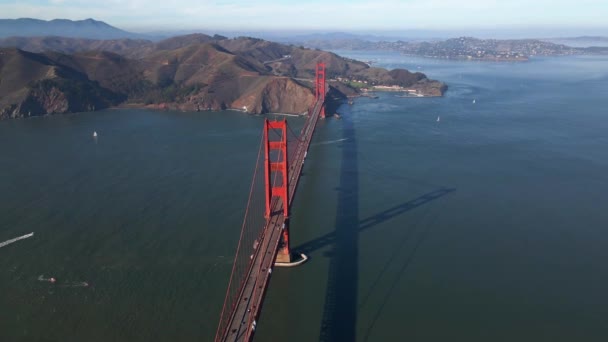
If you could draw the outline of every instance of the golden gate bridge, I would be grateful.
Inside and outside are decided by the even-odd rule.
[[[258,156],[239,240],[227,290],[216,334],[215,341],[248,341],[252,340],[272,271],[273,266],[288,266],[300,264],[307,257],[302,254],[300,260],[294,260],[289,241],[289,218],[291,206],[307,154],[319,117],[325,118],[325,100],[328,89],[326,82],[326,69],[324,63],[317,63],[315,70],[314,90],[315,94],[315,102],[309,110],[307,119],[299,135],[295,134],[288,125],[285,119],[277,121],[264,120],[263,134],[258,151]]]

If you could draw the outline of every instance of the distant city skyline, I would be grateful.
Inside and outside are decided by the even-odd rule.
[[[454,31],[463,33],[510,31],[522,35],[528,31],[537,35],[565,35],[608,34],[608,0],[592,0],[567,1],[559,0],[514,0],[508,1],[486,0],[436,0],[414,1],[379,0],[375,1],[347,0],[336,0],[329,2],[317,0],[299,1],[277,0],[248,1],[242,0],[176,0],[172,1],[140,0],[22,0],[14,1],[0,0],[0,17],[5,18],[21,18],[25,17],[49,20],[59,18],[77,20],[93,18],[123,29],[138,32],[170,30],[241,31],[311,30],[318,31],[393,31],[417,30],[423,32],[441,32]]]

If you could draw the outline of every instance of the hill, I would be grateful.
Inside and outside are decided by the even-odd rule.
[[[0,39],[0,47],[12,47],[26,51],[40,53],[38,52],[53,51],[68,54],[89,51],[105,51],[123,54],[134,49],[140,49],[151,48],[155,45],[151,41],[140,39],[122,39],[102,40],[82,38],[74,38],[54,36],[46,36],[42,37],[11,37]]]
[[[417,90],[420,95],[441,96],[446,88],[443,83],[427,79],[425,75],[401,69],[391,70],[371,67],[365,63],[341,57],[333,53],[245,37],[229,39],[224,37],[195,34],[167,39],[156,43],[143,40],[100,40],[48,37],[13,38],[3,40],[38,50],[56,50],[36,53],[10,48],[2,49],[0,69],[0,117],[12,117],[91,110],[122,104],[189,111],[214,110],[233,108],[253,113],[281,112],[298,114],[306,111],[313,100],[312,86],[316,63],[325,62],[333,96],[355,95],[359,90],[352,87],[353,82],[373,86],[394,86]],[[80,94],[84,102],[78,102],[73,94]],[[28,104],[32,101],[40,104],[33,107]]]
[[[21,117],[26,116],[96,110],[120,103],[125,97],[108,89],[93,81],[84,73],[61,62],[61,58],[72,65],[77,63],[70,56],[60,55],[50,56],[26,52],[15,49],[0,49],[0,118]]]
[[[64,19],[58,19],[47,21],[28,18],[22,18],[18,19],[0,19],[0,38],[15,36],[26,37],[39,36],[57,36],[78,38],[101,39],[142,38],[139,35],[122,30],[109,25],[104,22],[90,19],[75,21]]]
[[[447,59],[481,60],[494,61],[527,61],[530,57],[537,56],[589,55],[606,53],[606,49],[579,47],[564,45],[562,41],[544,41],[533,39],[515,39],[511,40],[479,39],[468,37],[461,37],[444,40],[434,41],[372,41],[357,39],[340,39],[312,40],[302,43],[313,48],[328,49],[374,50],[398,51],[404,54],[416,56]]]

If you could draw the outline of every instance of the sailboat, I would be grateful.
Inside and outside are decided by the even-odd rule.
[[[438,116],[436,121],[439,122],[440,122],[440,116]]]
[[[93,136],[95,139],[98,135],[96,131],[93,132]]]
[[[475,98],[472,102],[474,105],[476,103],[476,99]]]

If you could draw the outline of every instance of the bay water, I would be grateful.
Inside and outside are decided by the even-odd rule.
[[[608,294],[608,210],[608,57],[536,58],[524,63],[464,62],[414,58],[393,53],[337,51],[343,55],[389,68],[404,67],[448,83],[449,89],[443,98],[402,98],[393,93],[377,93],[379,99],[361,98],[336,109],[342,119],[328,118],[318,125],[291,214],[292,247],[309,255],[310,261],[299,268],[275,270],[257,328],[257,341],[443,341],[448,340],[491,341],[605,341],[608,336]],[[33,232],[35,236],[0,248],[0,341],[212,341],[229,276],[259,145],[263,117],[234,112],[188,113],[119,109],[0,122],[0,242]],[[288,118],[296,132],[305,119]]]

